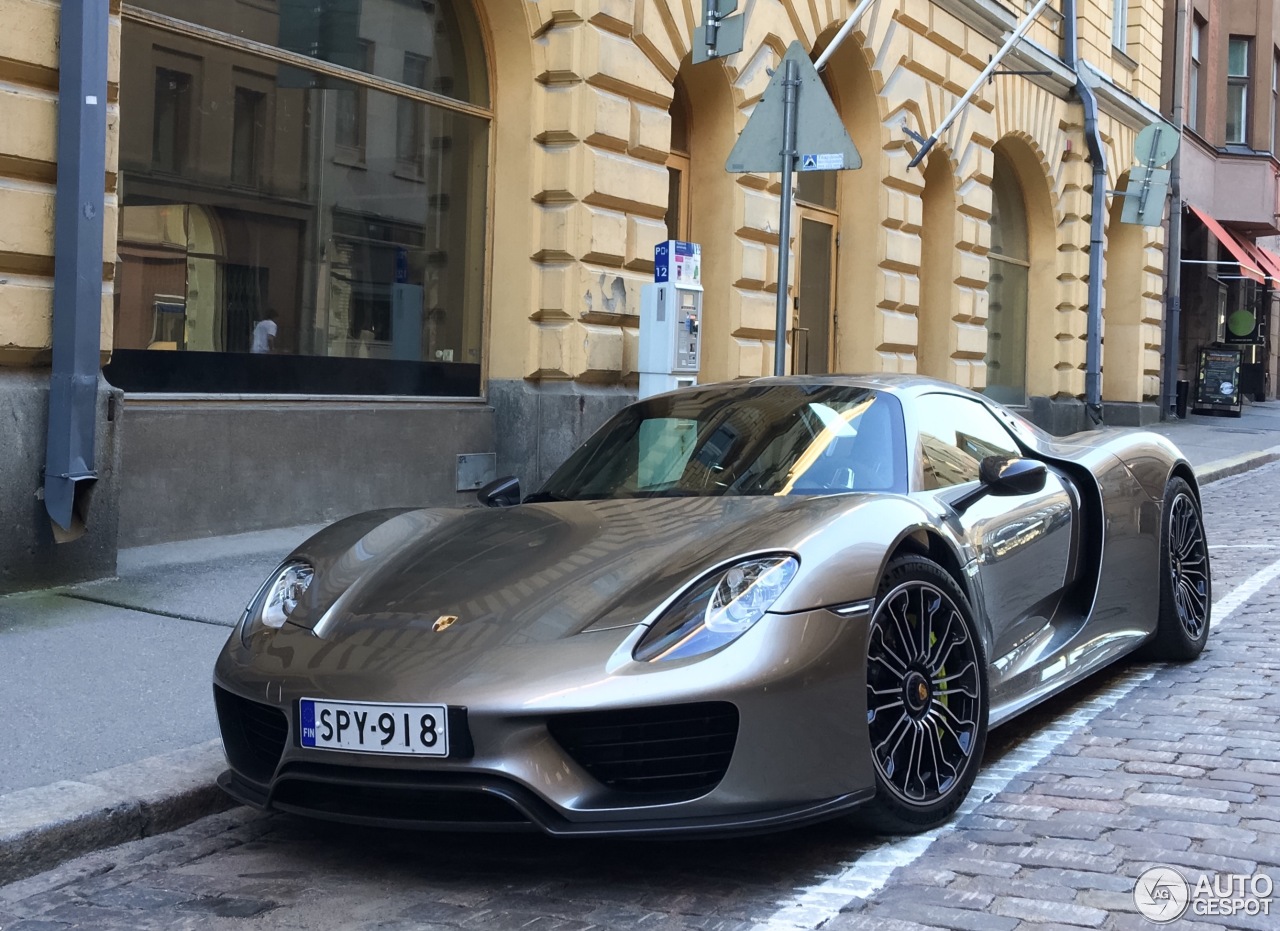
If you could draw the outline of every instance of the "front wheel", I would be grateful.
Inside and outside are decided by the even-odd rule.
[[[867,721],[877,789],[876,798],[859,813],[875,829],[897,833],[927,830],[947,821],[969,792],[981,762],[987,732],[988,690],[985,655],[966,596],[952,578],[939,564],[917,555],[893,559],[881,583],[869,633],[867,668]]]
[[[1175,477],[1168,482],[1162,505],[1159,599],[1159,611],[1156,630],[1147,650],[1153,657],[1161,660],[1184,661],[1197,658],[1206,644],[1210,626],[1211,604],[1211,570],[1201,508],[1190,486],[1184,479]]]

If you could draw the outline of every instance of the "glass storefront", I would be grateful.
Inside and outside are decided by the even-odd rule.
[[[490,133],[489,90],[478,28],[467,5],[417,0],[149,0],[124,6],[121,77],[121,201],[113,358],[106,377],[126,390],[228,393],[479,395],[482,350]]]

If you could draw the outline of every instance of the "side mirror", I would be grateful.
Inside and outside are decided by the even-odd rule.
[[[1045,487],[1047,472],[1045,465],[1041,462],[1028,459],[991,456],[983,459],[980,465],[980,482],[995,496],[1015,496],[1035,493],[1041,491]]]
[[[477,491],[477,497],[480,502],[487,507],[509,507],[520,503],[521,497],[519,478],[508,476],[496,479],[485,485]]]
[[[996,455],[985,458],[980,462],[978,487],[962,495],[950,504],[957,513],[962,513],[983,497],[990,495],[999,497],[1031,494],[1041,491],[1046,484],[1047,472],[1044,463],[1034,460]]]

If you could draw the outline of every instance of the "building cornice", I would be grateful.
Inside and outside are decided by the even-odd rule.
[[[1140,130],[1146,126],[1163,119],[1160,112],[1115,83],[1111,78],[1095,66],[1083,60],[1080,62],[1082,77],[1094,91],[1098,99],[1101,110],[1133,129]]]
[[[1073,92],[1077,77],[1062,61],[1058,54],[1029,39],[1025,39],[1012,49],[1006,59],[1009,70],[1045,72],[1023,76],[1028,80],[1058,97],[1065,98]],[[1158,110],[1119,86],[1105,72],[1081,60],[1081,74],[1096,94],[1101,112],[1134,129],[1139,129],[1162,118]],[[997,0],[934,0],[935,5],[968,25],[998,46],[1018,25],[1020,14]],[[1063,16],[1058,10],[1046,9],[1041,18],[1060,23]]]

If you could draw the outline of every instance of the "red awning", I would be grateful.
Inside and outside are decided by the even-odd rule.
[[[1264,285],[1267,275],[1260,267],[1261,263],[1251,255],[1249,250],[1242,246],[1238,240],[1215,219],[1193,205],[1187,205],[1236,260],[1240,267],[1242,274]]]
[[[1275,279],[1280,278],[1273,262],[1265,255],[1263,250],[1253,242],[1233,231],[1228,231],[1250,257],[1255,268],[1260,269],[1265,274]]]
[[[1264,264],[1264,268],[1269,272],[1274,281],[1280,282],[1280,256],[1254,243],[1254,247]]]

